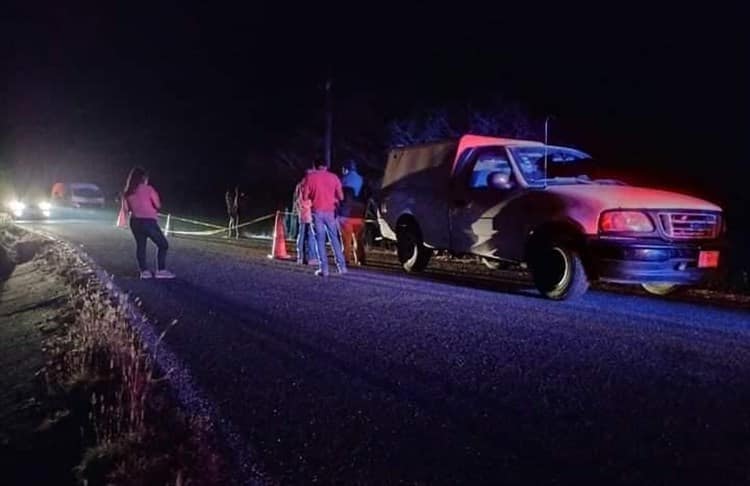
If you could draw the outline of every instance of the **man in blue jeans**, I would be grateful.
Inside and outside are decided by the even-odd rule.
[[[335,214],[336,207],[343,198],[342,186],[339,178],[329,172],[325,163],[320,160],[317,164],[317,170],[308,173],[303,184],[303,199],[311,201],[312,217],[316,238],[320,265],[315,274],[326,278],[329,274],[329,270],[326,247],[326,234],[332,246],[339,275],[347,273],[346,265],[342,249],[338,223]]]

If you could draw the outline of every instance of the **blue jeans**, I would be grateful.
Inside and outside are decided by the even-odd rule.
[[[326,234],[331,244],[335,259],[339,272],[346,272],[346,265],[343,254],[338,224],[334,212],[318,211],[313,211],[312,215],[315,232],[320,263],[320,271],[326,276],[329,272],[326,245]]]
[[[297,261],[299,263],[306,263],[318,259],[317,243],[316,241],[312,223],[304,223],[300,220],[298,223],[298,232],[296,241]]]
[[[157,269],[161,270],[165,269],[166,254],[169,246],[167,241],[158,224],[157,220],[151,219],[130,217],[130,228],[136,241],[136,255],[139,267],[141,271],[147,270],[148,266],[146,262],[146,247],[147,239],[151,239],[156,245],[158,249],[157,258]]]

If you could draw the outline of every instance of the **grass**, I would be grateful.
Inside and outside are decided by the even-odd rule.
[[[151,484],[184,485],[198,484],[203,485],[227,484],[226,464],[217,452],[215,433],[209,420],[205,417],[191,416],[181,410],[168,384],[169,370],[158,370],[155,359],[158,349],[147,349],[129,319],[127,295],[117,293],[111,284],[101,281],[75,251],[63,244],[39,246],[39,255],[55,274],[63,276],[70,289],[68,310],[59,317],[60,330],[47,338],[44,347],[49,357],[44,372],[48,387],[65,396],[69,406],[71,419],[78,424],[85,450],[81,452],[81,461],[75,469],[77,482],[87,485],[142,485]],[[162,340],[170,326],[160,336]]]

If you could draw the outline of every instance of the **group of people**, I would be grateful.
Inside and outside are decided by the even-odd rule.
[[[295,207],[299,220],[299,231],[297,241],[297,262],[301,264],[318,265],[317,276],[329,276],[329,267],[326,248],[327,240],[332,247],[338,273],[347,273],[347,265],[361,265],[365,263],[364,238],[365,224],[364,182],[353,160],[343,165],[341,178],[330,172],[325,162],[319,161],[309,170],[295,188]],[[158,212],[161,206],[159,194],[149,183],[148,175],[142,167],[135,167],[129,173],[122,199],[122,213],[130,215],[130,228],[136,243],[136,253],[140,278],[175,278],[174,274],[166,268],[166,255],[169,245],[158,223]],[[233,191],[227,190],[225,197],[229,218],[228,235],[239,237],[239,215],[243,194],[237,186]],[[150,268],[146,260],[146,245],[149,238],[157,245],[157,262],[155,271]]]
[[[318,265],[317,275],[326,277],[330,274],[326,248],[327,240],[332,248],[338,273],[343,274],[347,273],[347,265],[362,265],[365,261],[364,243],[365,221],[365,205],[362,201],[364,182],[353,160],[344,164],[341,178],[330,172],[325,162],[319,160],[313,168],[308,170],[302,180],[297,184],[294,194],[294,204],[299,220],[299,230],[297,240],[297,262],[301,264]]]

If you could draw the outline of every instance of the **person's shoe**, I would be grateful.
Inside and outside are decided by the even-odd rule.
[[[172,279],[176,277],[175,274],[168,270],[164,269],[162,270],[157,270],[154,275],[155,278],[160,279]]]
[[[141,272],[140,270],[139,277],[141,279],[149,279],[153,278],[153,275],[151,271],[149,270],[142,270]]]
[[[340,275],[344,275],[348,273],[348,269],[344,268],[340,269],[338,271],[339,276]]]
[[[316,276],[323,277],[328,277],[329,275],[329,273],[328,272],[324,272],[321,270],[316,270],[315,273]]]

